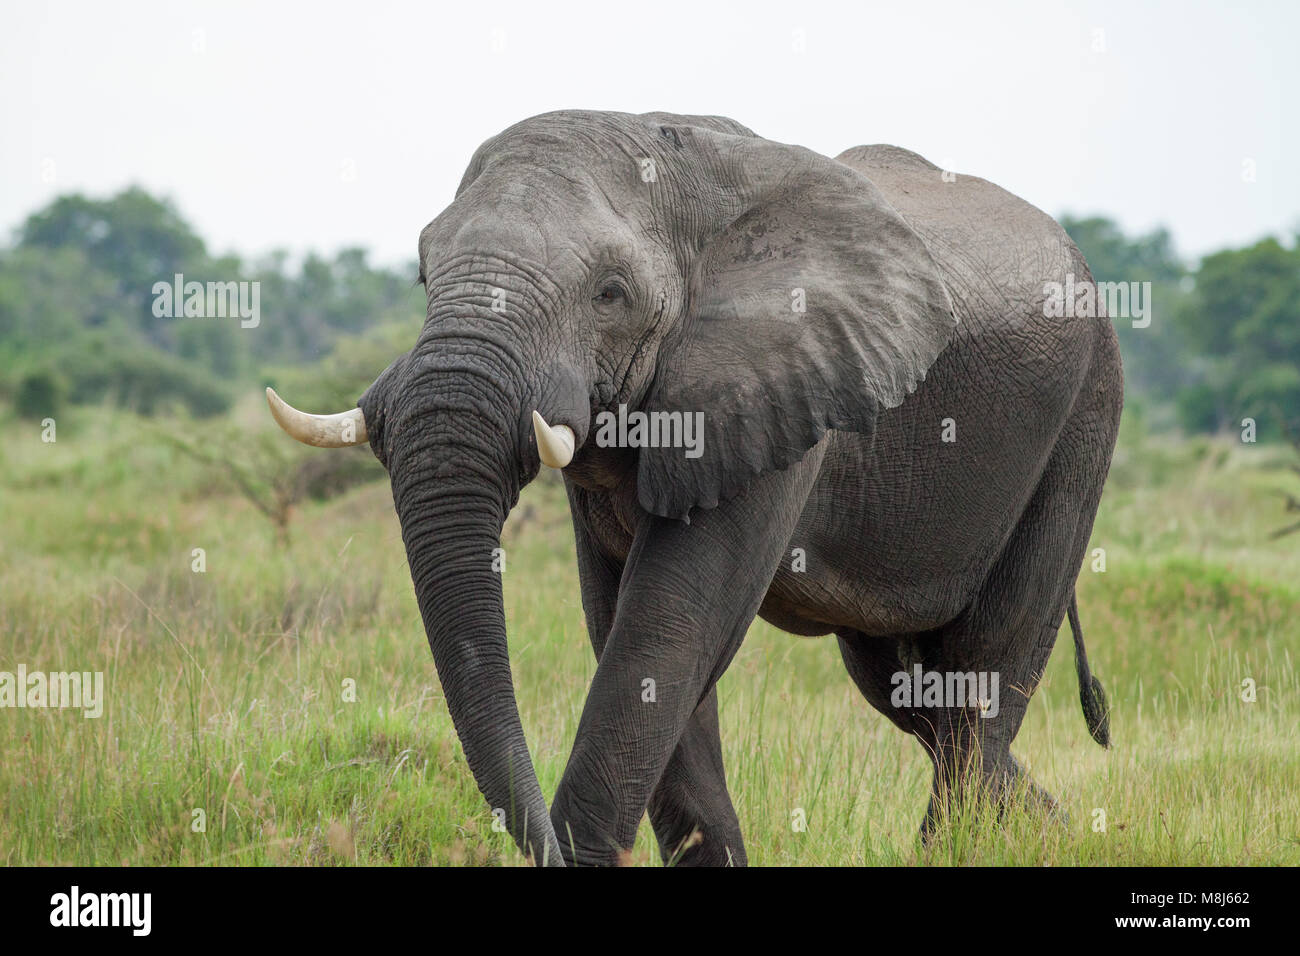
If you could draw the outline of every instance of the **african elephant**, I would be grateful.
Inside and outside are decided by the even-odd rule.
[[[453,202],[422,231],[418,250],[428,314],[414,347],[385,370],[350,411],[323,417],[296,411],[267,390],[275,418],[295,438],[326,447],[367,442],[388,472],[419,607],[454,724],[478,786],[523,851],[539,863],[615,864],[647,808],[663,855],[682,864],[744,863],[747,857],[723,770],[715,688],[756,614],[794,635],[836,635],[846,669],[869,702],[924,745],[935,766],[925,834],[956,787],[1053,804],[1017,765],[1009,750],[1068,610],[1086,719],[1097,742],[1109,743],[1105,697],[1087,664],[1073,594],[1116,439],[1123,381],[1115,334],[1107,317],[1049,318],[1048,284],[1092,281],[1081,253],[1051,217],[984,180],[945,172],[910,151],[882,145],[851,148],[835,158],[762,138],[728,118],[564,110],[528,119],[487,140],[474,155]],[[500,583],[490,560],[506,516],[543,463],[562,469],[575,531],[583,607],[598,662],[568,763],[548,814],[513,697]],[[961,680],[990,675],[1002,692],[996,706]],[[655,681],[654,703],[643,700],[644,680]]]

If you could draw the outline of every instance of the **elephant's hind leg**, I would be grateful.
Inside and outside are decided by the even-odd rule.
[[[1089,539],[1105,472],[1085,464],[1095,458],[1096,429],[1083,427],[1077,418],[1061,436],[1026,510],[974,603],[957,619],[917,645],[925,670],[972,673],[997,681],[998,692],[988,706],[923,708],[916,714],[924,729],[919,734],[935,765],[934,787],[921,835],[931,836],[954,798],[960,800],[971,791],[971,773],[1002,810],[1013,801],[1033,811],[1059,818],[1064,816],[1053,797],[1033,781],[1009,752],[1025,716],[1031,695],[1040,682],[1061,627]]]
[[[925,706],[923,697],[915,703],[899,697],[900,689],[912,693],[915,665],[920,664],[925,675],[956,673],[957,665],[946,664],[940,659],[947,628],[929,632],[881,637],[844,629],[838,633],[839,646],[846,669],[868,702],[899,727],[919,740],[934,764],[934,782],[921,833],[924,842],[933,834],[955,797],[980,787],[1001,799],[1018,787],[1029,792],[1028,780],[1009,753],[1009,739],[985,734],[979,707]],[[1053,802],[1045,791],[1039,791],[1047,803]],[[974,673],[973,664],[962,673]]]
[[[844,631],[838,640],[847,669],[870,703],[922,743],[934,765],[932,794],[922,827],[923,841],[932,837],[949,810],[972,794],[991,797],[1000,809],[1013,802],[1053,816],[1060,814],[1055,799],[1032,780],[1009,752],[1054,645],[1085,550],[1100,494],[1101,477],[1088,478],[1076,462],[1082,450],[1065,439],[1058,445],[1020,521],[975,600],[959,617],[934,631],[898,637],[871,637]],[[937,674],[943,689],[937,699],[908,700],[896,707],[894,674],[912,675],[918,663],[926,680]],[[954,700],[949,685],[961,691]],[[980,692],[970,694],[971,679]]]

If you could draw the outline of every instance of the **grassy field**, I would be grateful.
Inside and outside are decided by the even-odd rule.
[[[59,419],[57,443],[41,443],[39,424],[9,421],[0,451],[0,670],[103,670],[107,701],[98,720],[72,710],[0,709],[0,860],[8,864],[521,864],[507,835],[494,832],[451,727],[417,612],[386,481],[297,511],[288,547],[279,546],[270,524],[228,485],[220,468],[198,464],[157,439],[157,426],[123,414],[80,409]],[[1300,536],[1266,540],[1285,521],[1273,489],[1287,486],[1283,449],[1233,443],[1160,441],[1125,431],[1092,542],[1106,551],[1106,573],[1083,569],[1078,596],[1093,668],[1110,693],[1114,747],[1106,752],[1090,741],[1079,708],[1067,629],[1017,741],[1017,754],[1072,815],[1064,828],[1013,814],[1000,829],[965,819],[928,851],[915,838],[928,796],[930,767],[919,746],[866,704],[843,671],[833,639],[799,639],[757,622],[719,689],[728,776],[753,864],[1300,864],[1300,716]],[[504,534],[506,610],[520,710],[547,796],[560,778],[594,664],[585,633],[563,488],[553,481],[528,487]],[[643,824],[632,862],[658,863],[649,823]],[[192,571],[194,548],[205,549],[206,572]],[[252,398],[240,412],[250,421],[264,418]],[[807,816],[805,832],[791,827],[796,808]],[[1256,700],[1242,701],[1246,679],[1254,680]]]

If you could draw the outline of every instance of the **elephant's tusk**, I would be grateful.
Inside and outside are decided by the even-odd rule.
[[[540,459],[547,466],[559,469],[566,467],[572,460],[576,444],[575,434],[567,425],[550,426],[535,409],[532,416]]]
[[[309,445],[328,448],[343,447],[367,443],[368,439],[364,414],[359,407],[345,412],[329,415],[318,415],[302,412],[285,403],[272,388],[268,387],[266,393],[271,414],[283,430],[298,441]]]

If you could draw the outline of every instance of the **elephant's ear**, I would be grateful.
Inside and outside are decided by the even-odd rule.
[[[867,177],[840,163],[796,147],[699,131],[693,137],[725,140],[721,150],[742,200],[703,246],[692,271],[685,319],[661,345],[655,375],[643,407],[648,412],[680,412],[703,424],[703,447],[643,447],[638,458],[638,496],[643,508],[657,515],[687,519],[691,508],[710,508],[741,490],[758,474],[785,468],[802,458],[830,428],[872,434],[878,409],[898,406],[915,388],[946,343],[956,322],[952,302],[926,245]]]

